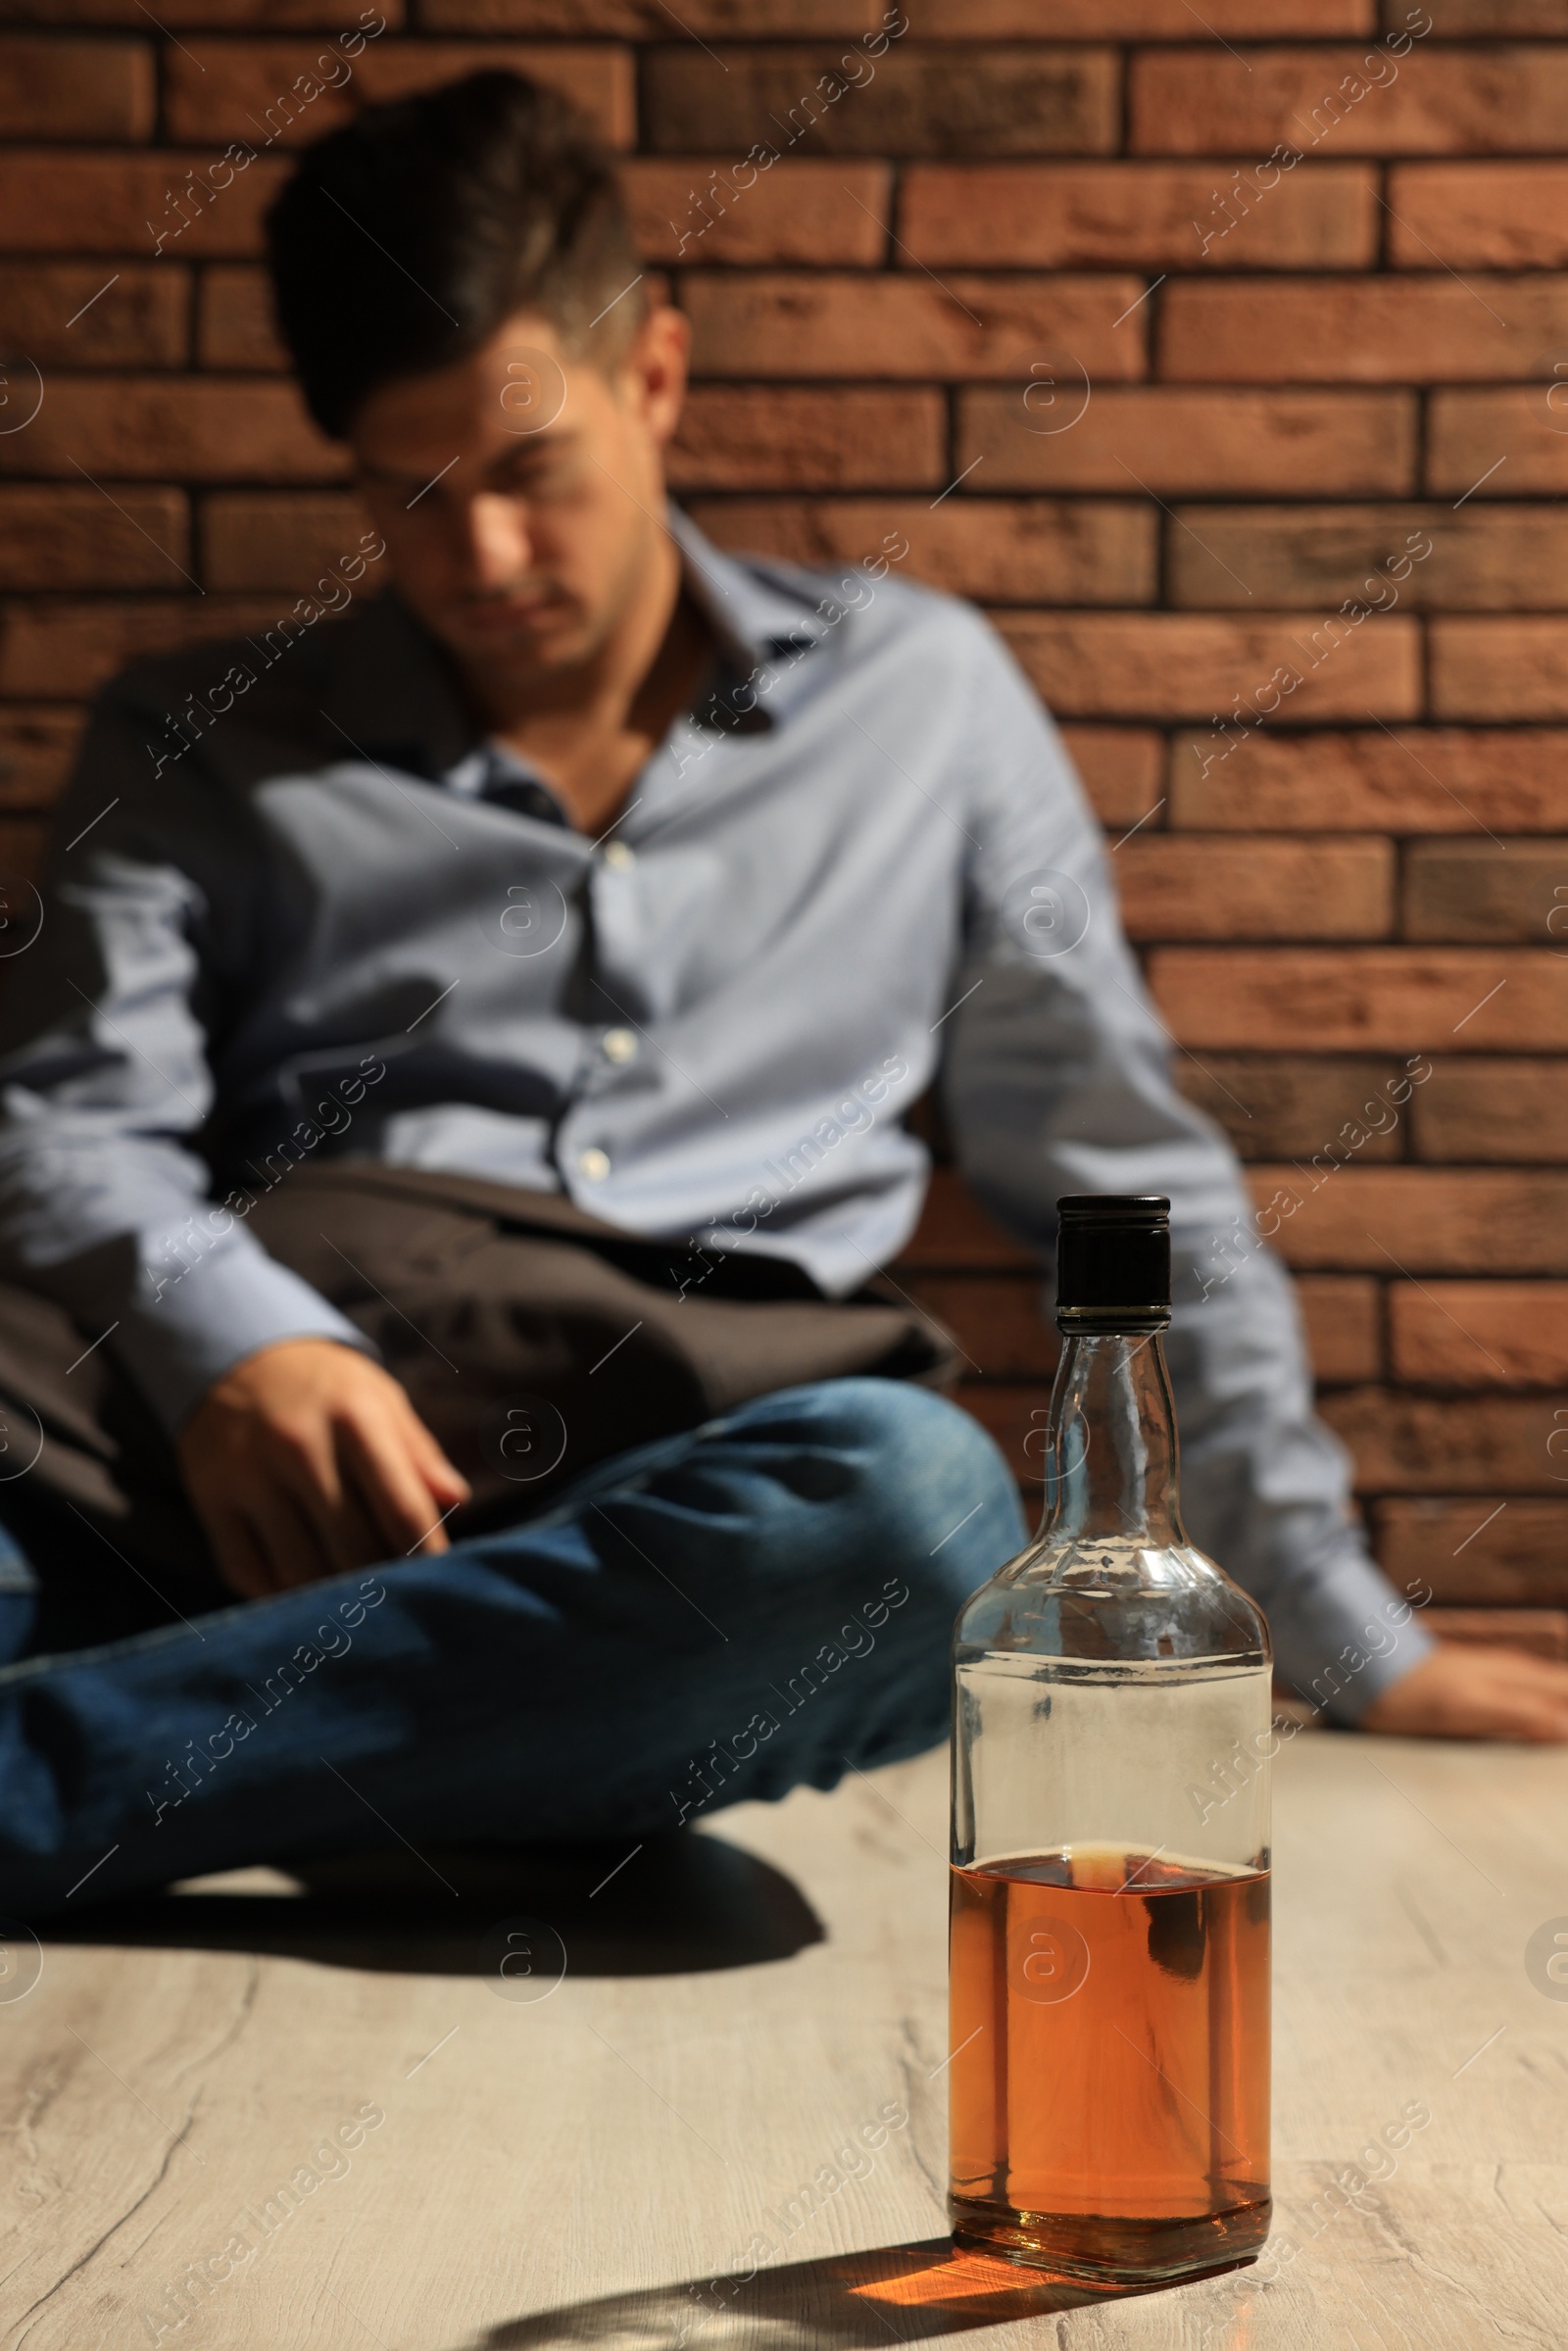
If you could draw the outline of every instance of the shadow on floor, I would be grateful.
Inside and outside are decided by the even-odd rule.
[[[77,1944],[246,1951],[379,1972],[492,1977],[499,1996],[520,2000],[542,1997],[562,1976],[635,1976],[713,1970],[780,1960],[824,1937],[821,1924],[794,1883],[774,1867],[714,1835],[676,1832],[650,1837],[638,1847],[433,1849],[425,1858],[381,1854],[287,1864],[287,1877],[249,1872],[266,1883],[242,1891],[220,1880],[101,1904],[69,1926],[56,1925],[50,1939]]]
[[[1130,2291],[1102,2291],[960,2249],[943,2237],[763,2269],[745,2284],[733,2277],[703,2278],[580,2302],[505,2322],[462,2346],[462,2351],[540,2351],[565,2345],[613,2346],[615,2351],[675,2351],[688,2342],[714,2351],[743,2344],[750,2351],[887,2351],[890,2340],[911,2342],[1129,2299]]]

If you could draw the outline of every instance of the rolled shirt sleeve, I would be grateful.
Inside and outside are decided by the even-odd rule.
[[[248,844],[233,837],[242,815],[184,779],[155,774],[134,711],[112,691],[95,717],[59,819],[38,905],[18,922],[42,921],[17,957],[0,1009],[0,1275],[58,1299],[91,1339],[111,1347],[172,1433],[218,1376],[255,1349],[287,1338],[319,1337],[366,1348],[362,1333],[311,1287],[267,1253],[245,1226],[251,1195],[212,1201],[209,1169],[195,1143],[215,1102],[208,1031],[222,1016],[225,973],[243,955],[250,933],[244,895]]]
[[[1298,1690],[1340,1720],[1352,1720],[1434,1645],[1370,1557],[1351,1510],[1347,1454],[1313,1411],[1310,1379],[1291,1282],[1260,1237],[1238,1161],[1222,1134],[1174,1088],[1169,1046],[1119,925],[1110,862],[1062,743],[1001,644],[987,632],[974,717],[973,836],[962,1002],[949,1045],[943,1085],[965,1178],[1000,1220],[1049,1257],[1058,1197],[1076,1192],[1167,1193],[1171,1200],[1174,1315],[1166,1348],[1180,1426],[1183,1514],[1192,1540],[1230,1571],[1268,1614],[1282,1670]]]

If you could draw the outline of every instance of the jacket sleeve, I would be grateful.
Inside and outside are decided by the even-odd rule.
[[[1265,1608],[1282,1671],[1300,1692],[1340,1720],[1351,1720],[1431,1649],[1431,1639],[1370,1558],[1351,1511],[1347,1455],[1313,1411],[1311,1386],[1292,1285],[1259,1232],[1237,1159],[1221,1133],[1175,1090],[1165,1035],[1121,931],[1108,857],[1062,743],[1009,657],[989,631],[976,654],[966,967],[954,994],[969,989],[947,1048],[942,1089],[965,1178],[998,1218],[1050,1261],[1058,1196],[1085,1192],[1166,1193],[1171,1198],[1174,1317],[1166,1347],[1180,1426],[1183,1510],[1189,1534]]]
[[[6,982],[0,1008],[0,1277],[52,1297],[68,1309],[89,1342],[111,1347],[172,1434],[217,1376],[262,1345],[311,1335],[365,1347],[363,1335],[321,1297],[265,1251],[246,1227],[249,1194],[215,1202],[198,1142],[216,1099],[210,1046],[225,1004],[243,996],[247,958],[259,953],[254,896],[259,861],[242,806],[191,773],[158,770],[132,697],[112,688],[96,712],[55,825],[40,886],[7,885],[0,947]]]

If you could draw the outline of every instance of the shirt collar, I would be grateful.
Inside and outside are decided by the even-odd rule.
[[[742,676],[785,651],[819,642],[828,624],[818,612],[815,586],[790,587],[784,574],[757,561],[745,562],[721,553],[686,514],[672,505],[668,511],[668,528],[680,554],[685,587],[704,613],[726,660]]]
[[[470,713],[448,655],[403,603],[394,587],[333,632],[334,660],[324,707],[323,752],[341,759],[348,744],[370,762],[441,782],[460,772],[459,788],[475,789],[470,761],[489,751],[482,728]],[[723,707],[726,687],[757,675],[786,654],[796,658],[822,640],[829,624],[817,610],[818,584],[803,571],[796,585],[789,568],[722,554],[679,508],[668,507],[667,524],[680,556],[684,583],[714,634],[722,674],[693,713],[701,719],[710,705]],[[776,700],[766,714],[754,707],[752,723],[771,724]]]

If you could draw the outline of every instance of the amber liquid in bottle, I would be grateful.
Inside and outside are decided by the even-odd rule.
[[[1269,1880],[1266,1872],[1234,1872],[1093,1846],[953,1872],[951,1947],[953,2217],[956,2235],[1067,2273],[1156,2279],[1244,2258],[1255,2251],[1268,2227]]]

